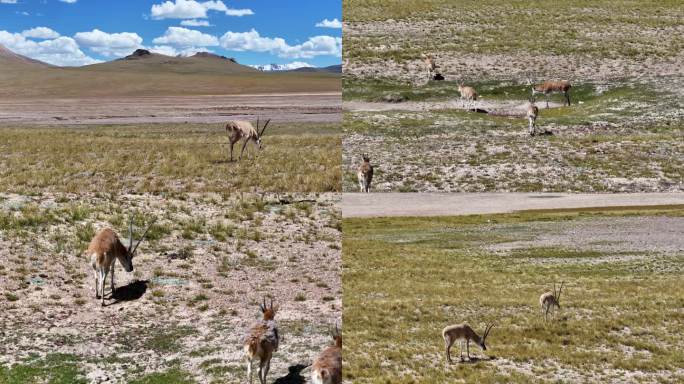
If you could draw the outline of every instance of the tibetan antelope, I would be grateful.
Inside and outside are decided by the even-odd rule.
[[[335,330],[330,330],[335,344],[324,349],[317,357],[312,366],[311,379],[314,384],[342,384],[342,336],[336,323],[335,325]]]
[[[251,122],[242,120],[232,120],[227,123],[225,127],[227,133],[229,133],[230,153],[230,161],[233,162],[233,145],[243,139],[244,141],[240,154],[239,159],[241,159],[247,145],[252,140],[259,150],[262,148],[262,137],[266,128],[270,121],[269,118],[259,132],[259,120],[257,117],[257,126],[255,129]]]
[[[562,93],[564,96],[568,106],[570,106],[570,98],[569,91],[571,87],[570,82],[565,80],[557,81],[544,81],[542,84],[534,85],[530,79],[528,79],[528,85],[532,85],[532,97],[534,98],[536,94],[544,94],[546,101],[546,108],[549,108],[549,95],[552,93]]]
[[[252,365],[254,360],[259,359],[259,367],[258,376],[261,384],[265,384],[267,375],[270,368],[270,363],[273,352],[277,351],[280,339],[276,323],[274,318],[278,309],[277,305],[273,306],[273,299],[267,307],[265,297],[259,307],[263,315],[263,319],[253,324],[243,339],[243,348],[245,356],[247,360],[247,372],[250,384],[253,382],[252,377]]]
[[[553,307],[560,309],[559,301],[561,292],[564,282],[561,282],[560,288],[556,292],[556,286],[554,282],[554,292],[546,292],[541,295],[539,299],[541,310],[545,317],[545,321],[549,320],[548,319],[548,314],[551,310],[555,311]]]
[[[91,241],[85,254],[90,257],[95,279],[96,298],[101,300],[102,307],[105,305],[105,297],[104,293],[107,275],[111,273],[111,294],[114,295],[115,287],[114,277],[115,261],[118,260],[126,272],[133,272],[133,267],[132,260],[138,247],[145,237],[155,220],[154,220],[147,226],[138,242],[133,247],[133,218],[131,218],[129,225],[129,243],[128,248],[124,246],[117,235],[112,229],[108,228],[103,229],[96,234]]]
[[[538,107],[534,104],[534,102],[530,100],[529,104],[527,106],[526,116],[528,120],[528,126],[530,135],[534,136],[536,133],[536,120],[538,116],[539,111]]]
[[[466,102],[468,102],[472,105],[477,99],[478,95],[474,88],[469,86],[466,86],[462,83],[458,85],[458,90],[461,96],[460,99],[464,107]]]
[[[361,192],[369,193],[373,176],[373,168],[370,162],[368,155],[362,154],[363,163],[358,168],[357,176]]]
[[[435,73],[438,66],[432,54],[421,54],[421,58],[423,59],[423,62],[427,71],[428,81],[428,82],[433,79]]]
[[[446,356],[448,363],[452,362],[450,350],[455,341],[460,341],[460,360],[463,361],[462,352],[464,340],[466,343],[467,356],[470,361],[469,350],[469,343],[471,340],[478,345],[484,351],[486,351],[486,339],[490,331],[494,324],[486,325],[482,338],[466,323],[459,324],[448,326],[443,329],[442,334],[445,342],[446,352]]]

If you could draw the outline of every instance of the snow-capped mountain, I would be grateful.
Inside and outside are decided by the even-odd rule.
[[[310,68],[314,66],[305,62],[293,62],[286,64],[278,64],[256,65],[251,66],[262,71],[283,71],[292,70],[300,68]]]

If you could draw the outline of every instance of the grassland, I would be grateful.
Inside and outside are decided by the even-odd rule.
[[[0,194],[0,301],[0,384],[36,382],[61,383],[111,382],[116,383],[210,383],[243,382],[245,371],[239,342],[246,328],[259,316],[258,303],[265,297],[274,297],[281,307],[277,316],[282,341],[273,359],[270,379],[304,380],[294,368],[308,365],[316,354],[329,343],[328,325],[341,316],[340,213],[337,207],[338,194],[221,195],[217,194],[188,194],[177,198],[141,195],[38,193],[32,195]],[[134,259],[134,273],[126,273],[117,264],[115,296],[110,297],[107,283],[107,307],[94,298],[92,271],[83,253],[95,231],[108,226],[126,235],[128,218],[135,218],[137,231],[153,217],[157,219]]]
[[[681,73],[681,63],[684,44],[680,21],[684,15],[684,6],[676,0],[649,2],[630,0],[611,1],[537,2],[518,0],[509,2],[461,0],[411,0],[407,1],[351,0],[343,4],[344,28],[344,53],[349,62],[345,67],[345,77],[375,78],[380,77],[413,80],[424,74],[420,61],[420,53],[434,53],[446,78],[491,79],[507,79],[542,76],[576,79],[618,78],[625,76]]]
[[[467,112],[458,105],[455,84],[449,82],[413,87],[390,81],[348,81],[345,95],[351,99],[352,111],[345,113],[344,124],[345,134],[343,156],[344,172],[343,187],[345,191],[356,191],[355,173],[360,152],[369,153],[376,168],[373,190],[378,191],[429,191],[470,192],[493,191],[614,192],[679,191],[684,189],[684,140],[683,111],[678,88],[683,83],[678,79],[661,79],[654,84],[624,79],[618,82],[583,83],[572,89],[573,106],[546,109],[543,100],[538,103],[541,108],[537,126],[552,135],[529,137],[526,118],[495,115],[499,111],[509,114],[521,113],[530,88],[515,82],[486,81],[474,84],[482,96],[477,106],[493,111],[494,115]],[[372,110],[387,93],[407,100],[382,110]],[[560,96],[555,96],[550,99],[558,103]]]
[[[10,68],[0,73],[0,81],[3,85],[0,94],[1,98],[56,98],[113,97],[214,95],[326,92],[341,92],[340,74],[316,73],[273,73],[251,72],[227,74],[219,72],[212,67],[194,66],[183,66],[167,68],[154,64],[141,68],[131,68],[114,64],[104,69],[89,67],[67,68]]]
[[[255,159],[228,163],[229,151],[227,135],[221,124],[143,124],[95,126],[7,126],[0,128],[0,189],[23,193],[32,193],[44,191],[67,192],[142,192],[167,193],[200,191],[211,192],[249,191],[258,192],[270,191],[315,192],[337,191],[341,189],[340,143],[341,137],[338,126],[333,124],[299,123],[273,123],[263,141],[263,148]],[[235,145],[235,160],[239,154],[240,144]]]
[[[639,2],[627,1],[532,2],[528,1],[415,0],[403,1],[352,0],[345,3],[343,103],[345,110],[345,139],[343,143],[343,191],[356,191],[355,175],[359,153],[368,153],[377,165],[374,191],[423,191],[466,192],[497,191],[609,192],[682,191],[684,173],[682,138],[684,71],[684,41],[679,21],[684,15],[684,6],[678,1]],[[523,112],[531,91],[526,80],[568,79],[571,83],[572,107],[560,107],[558,94],[552,97],[551,109],[542,108],[538,125],[550,135],[529,138]],[[457,85],[460,81],[475,87],[481,99],[473,106],[493,113],[497,116],[467,113],[458,101]],[[426,69],[420,55],[425,52],[433,55],[446,82],[427,81]]]
[[[469,382],[486,383],[569,382],[676,383],[684,379],[681,330],[684,293],[679,287],[684,260],[681,232],[684,227],[684,210],[680,207],[627,208],[623,209],[533,212],[512,214],[455,217],[344,219],[343,267],[345,322],[345,379],[355,383],[419,383]],[[480,333],[486,322],[496,322],[484,352],[472,346],[473,360],[446,365],[440,331],[445,325],[467,321]],[[566,281],[560,309],[553,320],[545,324],[538,309],[538,296],[560,281]]]

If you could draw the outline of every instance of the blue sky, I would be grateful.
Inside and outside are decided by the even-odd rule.
[[[0,44],[18,53],[57,65],[81,65],[110,60],[130,54],[137,47],[171,55],[186,55],[201,51],[208,51],[235,58],[241,63],[250,65],[271,64],[285,64],[323,66],[341,63],[341,0],[298,0],[294,1],[272,0],[25,0],[0,0]]]

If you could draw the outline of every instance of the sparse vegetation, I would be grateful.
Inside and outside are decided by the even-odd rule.
[[[334,124],[295,124],[273,122],[264,141],[264,148],[259,154],[256,160],[228,163],[227,135],[220,124],[153,124],[63,127],[0,126],[0,188],[20,193],[50,192],[67,192],[120,191],[166,193],[191,192],[262,191],[323,192],[340,190],[340,131]],[[80,212],[75,211],[72,220],[77,221]]]
[[[546,381],[623,381],[678,382],[684,378],[682,354],[672,352],[683,348],[679,331],[683,324],[678,312],[684,302],[684,293],[678,287],[684,261],[682,238],[676,235],[684,226],[684,210],[680,207],[627,208],[553,211],[455,217],[344,219],[343,261],[345,336],[345,378],[356,383],[416,382],[437,383],[456,381],[484,383]],[[487,351],[469,350],[479,360],[446,365],[440,331],[444,326],[465,321],[481,331],[486,322],[497,321],[487,341]],[[554,281],[565,281],[561,308],[553,321],[545,323],[539,311],[538,295],[551,289]]]

